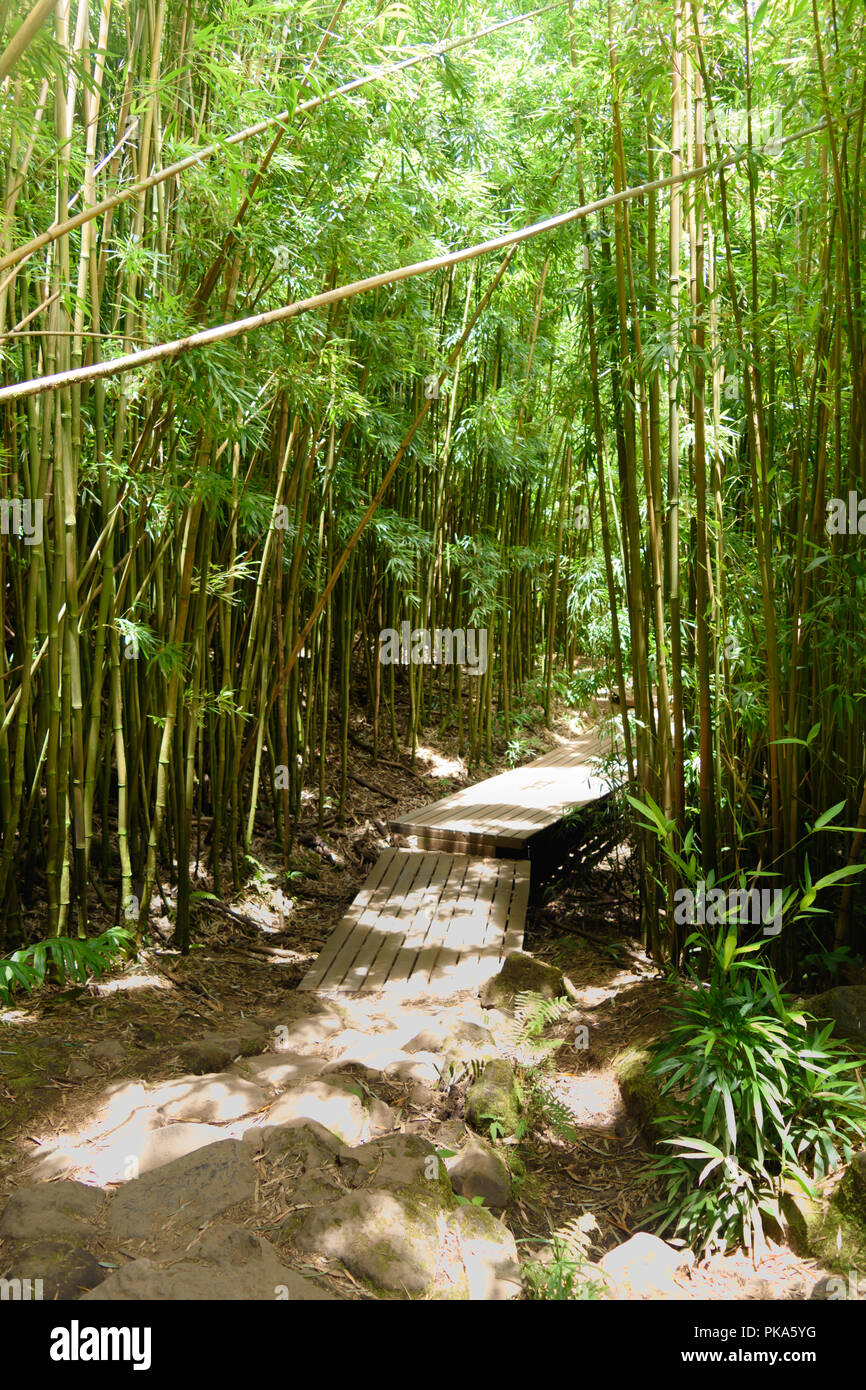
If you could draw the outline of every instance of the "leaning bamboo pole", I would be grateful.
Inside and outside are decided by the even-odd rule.
[[[537,236],[556,231],[585,217],[662,190],[692,182],[718,172],[747,158],[746,153],[733,153],[715,163],[691,168],[680,173],[626,188],[582,206],[459,250],[362,279],[259,314],[221,324],[187,336],[88,366],[10,384],[0,389],[0,404],[41,394],[59,387],[108,378],[156,362],[175,358],[187,352],[226,341],[349,298],[516,246]],[[778,145],[785,145],[825,129],[828,123],[822,120],[780,139]],[[859,107],[845,112],[846,118],[858,113]]]

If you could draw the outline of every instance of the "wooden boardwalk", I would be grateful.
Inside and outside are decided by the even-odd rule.
[[[476,988],[498,972],[506,954],[521,947],[530,880],[528,863],[494,859],[482,859],[436,851],[422,853],[392,848],[381,855],[346,915],[333,930],[317,960],[300,985],[303,990],[330,988],[363,993],[387,987],[390,994],[399,987],[410,993],[449,993]]]
[[[560,821],[566,812],[605,797],[610,789],[594,768],[593,761],[610,753],[610,742],[591,732],[541,758],[397,818],[391,829],[415,842],[412,848],[391,848],[381,855],[346,914],[337,924],[299,987],[306,990],[334,989],[362,993],[383,989],[418,996],[475,990],[499,971],[506,955],[522,947],[530,883],[529,853],[533,838]]]
[[[532,838],[556,823],[569,811],[604,797],[609,789],[592,764],[611,753],[611,742],[592,731],[536,760],[400,816],[391,822],[393,832],[414,839],[419,848],[448,848],[456,852],[522,857],[528,854]]]

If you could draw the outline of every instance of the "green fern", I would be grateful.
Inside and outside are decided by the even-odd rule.
[[[572,1008],[571,1001],[564,997],[551,1000],[533,991],[524,991],[515,996],[514,1020],[508,1026],[506,1036],[508,1046],[515,1052],[528,1058],[529,1064],[543,1066],[563,1044],[563,1039],[544,1039],[540,1036],[546,1028],[561,1020]]]
[[[531,1068],[522,1068],[525,1093],[529,1110],[551,1128],[558,1137],[569,1143],[576,1143],[579,1136],[572,1113],[547,1085],[536,1069]]]
[[[539,1036],[544,1029],[552,1024],[561,1020],[572,1008],[571,1001],[565,996],[550,1000],[535,991],[525,991],[518,994],[515,999],[515,1022],[520,1025],[520,1036],[523,1041]]]

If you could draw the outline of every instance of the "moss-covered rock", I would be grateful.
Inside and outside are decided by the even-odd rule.
[[[47,1239],[31,1243],[16,1242],[11,1261],[3,1270],[3,1277],[10,1279],[17,1278],[42,1282],[41,1297],[47,1301],[78,1299],[84,1291],[94,1288],[109,1276],[110,1270],[99,1262],[95,1255],[85,1248],[68,1242]]]
[[[846,1272],[854,1268],[862,1268],[866,1262],[866,1152],[855,1156],[840,1178],[835,1177],[817,1186],[817,1196],[813,1199],[792,1182],[786,1183],[781,1202],[784,1231],[791,1246],[798,1253],[813,1258],[826,1268]]]
[[[666,1098],[662,1096],[660,1079],[650,1074],[648,1070],[651,1059],[649,1051],[644,1048],[631,1048],[614,1057],[612,1065],[627,1112],[639,1127],[648,1143],[654,1148],[660,1137],[660,1118],[668,1108]]]
[[[521,1274],[514,1237],[505,1225],[485,1209],[474,1205],[467,1205],[459,1208],[451,1220],[459,1241],[467,1288],[465,1294],[462,1290],[458,1296],[476,1301],[495,1301],[511,1299],[519,1295],[521,1288]]]
[[[297,1249],[340,1261],[354,1276],[369,1282],[376,1290],[405,1296],[420,1295],[432,1291],[436,1275],[439,1245],[438,1219],[440,1208],[438,1184],[427,1194],[418,1186],[394,1192],[381,1189],[355,1191],[310,1212],[292,1237]]]
[[[460,1152],[445,1161],[454,1192],[470,1201],[479,1196],[487,1207],[501,1210],[507,1206],[511,1198],[512,1182],[508,1165],[490,1143],[479,1137],[473,1136]]]
[[[506,1135],[513,1134],[517,1128],[523,1101],[521,1090],[510,1065],[501,1058],[487,1062],[479,1078],[468,1088],[465,1113],[467,1123],[480,1132],[489,1132],[491,1123],[497,1123]]]
[[[536,959],[530,955],[522,952],[513,952],[506,959],[500,972],[482,987],[481,1000],[484,1005],[493,1008],[509,1008],[518,994],[530,991],[541,995],[546,999],[560,998],[566,994],[565,980],[561,970]]]

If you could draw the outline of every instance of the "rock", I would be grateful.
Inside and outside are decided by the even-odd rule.
[[[852,1269],[863,1269],[866,1261],[866,1153],[854,1154],[852,1161],[841,1175],[835,1174],[816,1185],[816,1197],[810,1197],[792,1181],[785,1182],[781,1203],[784,1234],[792,1248],[799,1254],[810,1256],[827,1269],[847,1274]]]
[[[483,1012],[484,1026],[490,1033],[495,1045],[500,1049],[504,1046],[508,1047],[512,1045],[515,1028],[515,1014],[513,1008],[488,1008]]]
[[[306,1173],[292,1186],[288,1201],[293,1208],[316,1208],[345,1196],[346,1188],[340,1184],[335,1175],[327,1173],[321,1169],[310,1173]]]
[[[268,1037],[266,1028],[260,1024],[246,1023],[231,1033],[207,1033],[200,1040],[184,1043],[178,1051],[194,1074],[221,1072],[237,1057],[255,1054],[263,1049]]]
[[[657,1237],[648,1233],[640,1232],[621,1245],[606,1253],[598,1262],[598,1266],[614,1282],[610,1297],[625,1299],[679,1298],[684,1296],[683,1287],[675,1282],[677,1272],[690,1266],[694,1258],[690,1251],[676,1250]]]
[[[469,1298],[474,1301],[504,1300],[517,1297],[521,1291],[522,1284],[515,1240],[508,1228],[488,1211],[476,1206],[462,1206],[455,1212],[453,1220],[458,1236],[461,1255],[469,1284]]]
[[[311,1015],[285,1023],[277,1023],[273,1026],[268,1040],[270,1049],[278,1053],[289,1053],[322,1046],[344,1029],[343,1021],[338,1014],[329,1011]]]
[[[67,1242],[52,1240],[41,1240],[15,1249],[12,1261],[2,1276],[7,1279],[17,1278],[42,1281],[42,1299],[49,1301],[78,1299],[82,1293],[95,1287],[106,1278],[110,1271],[102,1266],[91,1252],[84,1248]]]
[[[506,959],[499,973],[481,987],[481,1001],[483,1005],[498,1008],[509,1008],[518,994],[529,991],[542,995],[546,999],[560,998],[566,994],[563,974],[558,968],[546,964],[523,952],[512,952]]]
[[[93,1227],[99,1215],[105,1196],[99,1189],[68,1180],[63,1180],[19,1189],[11,1195],[0,1220],[0,1236],[23,1240],[28,1240],[39,1237],[88,1237],[94,1234]]]
[[[108,1226],[113,1236],[119,1239],[135,1238],[153,1239],[171,1219],[184,1226],[194,1226],[219,1215],[230,1208],[252,1199],[256,1190],[256,1172],[250,1147],[237,1140],[222,1140],[179,1159],[128,1183],[110,1199],[107,1209]]]
[[[457,1150],[472,1134],[463,1121],[458,1119],[450,1119],[437,1124],[436,1131],[437,1147]]]
[[[414,1191],[394,1193],[381,1189],[354,1191],[311,1212],[294,1234],[294,1243],[301,1250],[341,1261],[355,1277],[368,1281],[376,1290],[407,1296],[423,1294],[432,1289],[435,1278],[439,1245],[438,1210],[436,1202],[419,1199]]]
[[[834,1025],[834,1034],[856,1046],[861,1055],[866,1055],[866,984],[837,987],[804,1000],[804,1008],[820,1022],[832,1021]]]
[[[406,1043],[403,1050],[405,1055],[432,1059],[440,1073],[447,1070],[462,1071],[474,1063],[497,1059],[499,1052],[490,1030],[480,1025],[459,1019],[441,1021],[422,1030]]]
[[[506,1061],[499,1059],[487,1062],[479,1079],[468,1088],[466,1099],[466,1122],[478,1131],[489,1132],[491,1123],[495,1122],[505,1135],[513,1134],[517,1126],[521,1109],[522,1097],[514,1073]]]
[[[511,1196],[511,1177],[507,1164],[491,1145],[474,1135],[469,1143],[454,1157],[444,1160],[454,1192],[470,1201],[476,1197],[481,1197],[486,1207],[502,1209],[507,1206]]]
[[[232,1071],[251,1079],[259,1086],[281,1091],[299,1081],[318,1075],[327,1064],[324,1059],[286,1051],[281,1053],[268,1053],[242,1060],[233,1064]]]
[[[370,1035],[354,1030],[348,1030],[329,1039],[329,1047],[337,1052],[336,1058],[325,1066],[325,1074],[337,1071],[355,1069],[359,1072],[373,1077],[382,1073],[390,1064],[403,1058],[405,1054],[394,1040],[393,1030],[384,1035]]]
[[[276,1250],[264,1239],[243,1228],[231,1225],[221,1225],[208,1229],[183,1254],[183,1258],[136,1260],[108,1278],[81,1301],[96,1301],[271,1300],[328,1301],[334,1297],[283,1264]]]
[[[861,1225],[866,1235],[866,1151],[859,1151],[852,1156],[851,1161],[845,1170],[840,1184],[832,1200],[839,1209]]]
[[[661,1080],[648,1072],[650,1053],[644,1049],[629,1049],[613,1058],[611,1065],[616,1077],[626,1110],[638,1126],[650,1147],[655,1148],[660,1138],[660,1117],[666,1112],[665,1098],[661,1093]]]
[[[328,1045],[339,1054],[324,1067],[323,1076],[337,1072],[350,1073],[374,1080],[382,1075],[392,1078],[411,1081],[415,1080],[436,1086],[444,1063],[433,1051],[420,1052],[414,1048],[407,1050],[400,1046],[397,1041],[401,1030],[390,1029],[385,1035],[370,1035],[356,1031],[348,1031],[330,1040]]]
[[[363,1171],[355,1185],[365,1185],[368,1189],[385,1188],[392,1190],[413,1187],[425,1182],[435,1184],[444,1180],[443,1196],[446,1201],[450,1200],[451,1189],[448,1180],[441,1171],[436,1159],[436,1150],[430,1141],[420,1135],[399,1133],[353,1148],[342,1148],[340,1157],[345,1166],[356,1165]]]
[[[433,1088],[422,1083],[415,1082],[410,1085],[408,1091],[408,1098],[410,1105],[418,1109],[428,1109],[432,1104],[435,1098],[435,1093]]]
[[[96,1069],[91,1066],[84,1058],[78,1057],[73,1057],[70,1061],[68,1071],[68,1076],[70,1080],[77,1081],[84,1081],[92,1078],[97,1075]]]
[[[138,1177],[225,1139],[224,1135],[217,1127],[204,1124],[181,1122],[149,1131],[144,1136],[138,1155]]]
[[[90,1056],[98,1061],[113,1062],[120,1062],[126,1059],[126,1050],[119,1041],[111,1039],[107,1039],[90,1048]]]
[[[313,1080],[294,1087],[283,1094],[268,1111],[266,1121],[268,1126],[280,1125],[293,1120],[313,1120],[340,1137],[344,1143],[351,1145],[359,1144],[394,1127],[395,1117],[389,1107],[375,1098],[371,1098],[350,1077],[330,1076],[327,1081]]]
[[[387,1078],[417,1084],[431,1090],[438,1086],[442,1068],[440,1059],[432,1052],[419,1051],[413,1054],[404,1054],[392,1061],[385,1069],[384,1074]]]
[[[168,1121],[189,1120],[210,1123],[228,1122],[262,1109],[268,1104],[268,1096],[262,1088],[229,1072],[185,1076],[146,1090],[145,1095],[146,1102],[156,1107],[159,1114]]]
[[[341,1138],[314,1121],[294,1120],[280,1126],[258,1128],[245,1131],[243,1142],[254,1142],[258,1136],[257,1148],[273,1159],[287,1154],[305,1170],[318,1168],[334,1162],[344,1146]]]
[[[156,1111],[132,1118],[102,1140],[98,1137],[69,1154],[75,1169],[100,1186],[133,1180],[172,1161],[228,1137],[219,1127],[192,1123],[180,1123],[159,1127],[160,1117]]]

